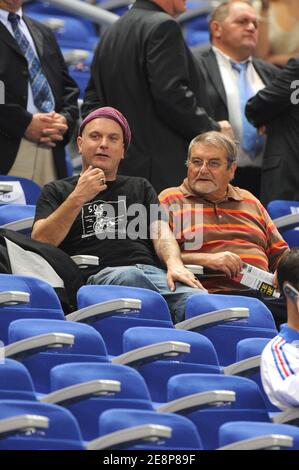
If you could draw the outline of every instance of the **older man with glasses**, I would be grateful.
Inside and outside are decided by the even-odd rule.
[[[241,271],[244,262],[266,271],[275,271],[280,257],[288,248],[265,209],[256,197],[248,191],[234,186],[229,182],[233,179],[237,166],[236,160],[237,150],[235,142],[223,134],[215,131],[211,131],[200,135],[192,140],[189,147],[187,163],[187,177],[180,186],[166,189],[158,196],[169,214],[170,225],[180,245],[183,260],[185,264],[201,265],[217,272],[215,276],[203,278],[202,283],[209,292],[214,292],[254,296],[259,298],[269,306],[278,324],[285,320],[285,309],[282,301],[262,295],[257,291],[247,288],[235,280]]]

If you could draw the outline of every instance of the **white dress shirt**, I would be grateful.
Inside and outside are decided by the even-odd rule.
[[[229,121],[233,129],[237,141],[242,143],[242,137],[243,131],[240,101],[238,86],[238,71],[233,68],[231,63],[232,59],[217,48],[213,46],[214,51],[220,72],[226,95],[227,101]],[[240,144],[238,144],[238,153],[237,162],[239,167],[246,167],[248,166],[261,167],[262,163],[262,157],[263,151],[260,152],[253,161],[250,157],[242,148]],[[260,90],[265,87],[265,85],[253,66],[251,56],[247,60],[249,63],[247,69],[247,77],[252,88],[256,93]]]

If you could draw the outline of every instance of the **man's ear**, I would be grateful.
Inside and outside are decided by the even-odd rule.
[[[231,182],[234,178],[236,169],[237,169],[237,164],[235,161],[231,163],[231,168],[230,166],[231,175],[230,180]]]
[[[213,38],[217,38],[217,39],[221,37],[222,28],[221,23],[215,20],[214,22],[213,20],[210,26],[211,34],[213,40]]]
[[[77,138],[77,143],[79,154],[81,154],[82,138],[83,137],[79,136]]]

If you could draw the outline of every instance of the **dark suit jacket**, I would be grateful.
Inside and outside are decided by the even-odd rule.
[[[18,44],[2,23],[0,21],[0,79],[5,85],[5,104],[0,105],[0,173],[4,174],[8,173],[14,162],[23,135],[32,118],[31,114],[26,111],[28,95],[28,70],[27,61],[20,50]],[[66,65],[55,38],[50,29],[44,25],[24,16],[23,18],[27,25],[35,44],[44,73],[51,87],[55,101],[55,110],[66,117],[69,129],[62,143],[57,143],[53,153],[57,172],[59,178],[66,176],[66,167],[64,155],[64,148],[70,137],[78,116],[77,100],[79,93],[77,85],[69,75]]]
[[[185,164],[188,145],[191,139],[202,132],[214,129],[219,130],[219,125],[207,115],[204,109],[200,108],[198,99],[199,83],[194,60],[185,43],[178,23],[155,4],[146,0],[137,0],[129,11],[107,30],[96,49],[91,71],[91,79],[86,90],[83,109],[83,115],[99,106],[108,105],[118,108],[127,118],[132,131],[133,139],[121,168],[122,174],[142,176],[149,179],[158,192],[166,187],[179,185],[186,174]]]
[[[215,54],[211,47],[210,50],[196,55],[197,63],[199,69],[200,81],[200,102],[210,116],[217,121],[224,120],[228,120],[228,110],[226,94]],[[276,76],[278,68],[259,59],[253,59],[253,64],[257,72],[260,76],[263,82],[267,84]]]
[[[262,90],[248,102],[246,109],[246,113],[249,120],[257,127],[262,125],[266,125],[267,131],[267,142],[264,157],[262,177],[262,200],[264,204],[276,199],[293,200],[299,200],[299,81],[299,57],[289,59],[287,64],[274,81],[268,86]]]

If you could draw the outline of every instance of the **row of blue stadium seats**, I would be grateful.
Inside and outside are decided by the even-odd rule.
[[[253,449],[276,448],[299,449],[299,430],[295,426],[271,423],[255,390],[251,386],[249,379],[241,379],[230,386],[237,391],[239,407],[221,406],[197,407],[185,416],[168,412],[164,409],[154,409],[142,378],[135,371],[124,366],[104,365],[89,363],[68,364],[54,367],[51,373],[55,385],[71,381],[73,392],[78,385],[76,399],[70,399],[70,389],[56,392],[56,399],[54,393],[39,400],[35,396],[30,377],[25,367],[15,361],[6,359],[0,368],[0,448],[6,450],[19,449],[78,450],[91,449],[160,450],[194,450],[209,449],[217,442],[220,446],[232,444],[241,439],[247,440],[238,444],[236,449]],[[93,385],[98,394],[79,392],[81,386],[86,386],[83,381],[91,376],[94,380],[88,383]],[[169,385],[171,390],[183,380],[198,379],[195,375],[191,377],[177,375]],[[10,399],[10,394],[19,394],[20,398]],[[64,394],[64,400],[57,399],[59,393]],[[105,397],[105,389],[112,393]],[[209,441],[209,434],[213,434],[212,441]],[[83,378],[79,376],[80,372],[84,374]],[[25,390],[28,394],[24,400]]]
[[[112,360],[119,363],[132,365],[142,374],[148,386],[153,400],[160,403],[167,400],[167,381],[174,375],[181,373],[191,373],[205,372],[222,375],[234,373],[249,375],[260,385],[259,373],[255,376],[259,363],[247,361],[250,356],[259,354],[267,341],[277,333],[272,316],[265,306],[255,299],[246,299],[240,296],[236,297],[211,295],[202,300],[200,294],[190,298],[186,308],[186,321],[173,327],[167,304],[159,294],[145,289],[114,286],[84,286],[78,290],[78,305],[80,310],[66,316],[66,321],[59,301],[51,286],[34,278],[1,274],[0,285],[3,296],[12,290],[13,301],[18,302],[13,292],[21,292],[30,297],[27,302],[20,305],[2,305],[0,320],[0,337],[6,345],[35,336],[57,332],[75,337],[75,344],[70,349],[44,353],[39,359],[30,357],[24,359],[34,378],[36,389],[44,393],[49,392],[49,372],[53,365],[66,361],[82,360],[81,354],[89,361],[96,356],[100,362]],[[246,361],[233,366],[229,363],[236,361]],[[75,322],[89,322],[93,327]],[[137,356],[133,354],[133,350],[138,350]],[[251,311],[241,306],[248,305]],[[42,364],[42,370],[36,364]],[[30,354],[31,345],[27,347]],[[263,338],[257,341],[258,336]]]

